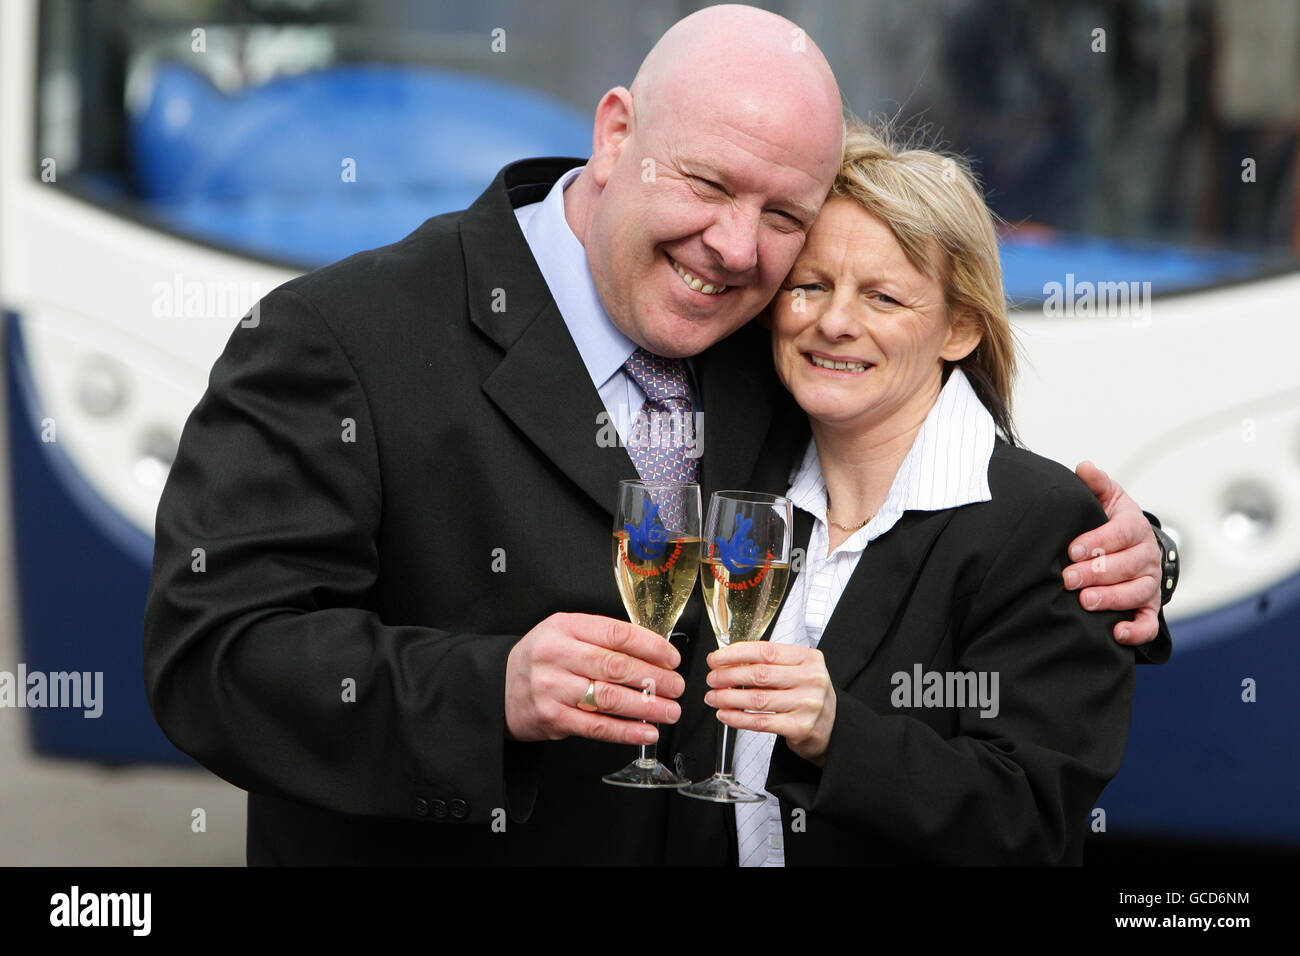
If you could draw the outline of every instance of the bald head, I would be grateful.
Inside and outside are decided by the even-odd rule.
[[[843,133],[843,112],[838,86],[827,60],[813,41],[794,23],[774,13],[748,6],[727,4],[705,8],[677,22],[659,40],[644,59],[631,86],[637,125],[653,124],[663,118],[666,106],[717,111],[720,104],[728,104],[745,118],[763,125],[797,121],[805,136],[809,151],[827,154],[827,142],[833,143],[834,163],[838,165]]]
[[[612,323],[636,344],[665,357],[695,356],[757,315],[769,302],[794,261],[839,169],[844,129],[838,88],[824,56],[793,22],[753,7],[726,5],[706,8],[674,24],[647,55],[630,88],[608,90],[596,109],[591,160],[565,193],[566,218],[584,247],[597,294]]]

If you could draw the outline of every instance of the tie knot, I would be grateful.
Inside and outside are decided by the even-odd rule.
[[[649,401],[663,402],[673,399],[681,399],[690,402],[691,390],[685,362],[680,359],[671,359],[660,356],[638,347],[624,364],[624,368],[645,394]]]

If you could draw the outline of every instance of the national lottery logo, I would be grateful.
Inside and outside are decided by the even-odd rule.
[[[668,533],[657,519],[659,504],[649,502],[646,506],[641,523],[637,525],[625,522],[625,528],[628,532],[627,545],[632,554],[641,560],[654,560],[665,550]]]
[[[642,567],[632,561],[630,555],[641,561],[656,561],[667,550],[669,533],[657,519],[659,504],[648,503],[640,524],[625,522],[626,536],[620,543],[620,555],[626,566],[637,575],[647,577],[665,573],[676,564],[684,547],[680,541],[676,542],[674,549],[662,563],[652,567]]]
[[[709,547],[709,559],[717,558],[717,562],[710,561],[710,567],[716,580],[725,587],[732,590],[739,590],[753,588],[763,581],[770,569],[774,557],[769,551],[762,559],[762,566],[755,576],[744,581],[727,581],[718,566],[719,562],[729,573],[738,575],[747,574],[760,564],[760,550],[749,534],[753,519],[737,514],[735,529],[730,539],[715,538]]]

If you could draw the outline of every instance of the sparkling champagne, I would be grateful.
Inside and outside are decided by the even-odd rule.
[[[676,624],[689,598],[697,576],[700,560],[700,537],[681,536],[660,542],[656,541],[640,554],[635,541],[630,548],[627,531],[614,532],[613,553],[615,576],[619,592],[631,621],[666,637]]]
[[[768,560],[734,573],[717,557],[705,558],[701,578],[706,607],[720,646],[726,646],[732,642],[760,640],[781,602],[789,574],[789,562],[774,562],[769,555]]]

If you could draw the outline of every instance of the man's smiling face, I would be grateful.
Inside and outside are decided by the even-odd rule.
[[[653,51],[631,91],[619,88],[606,93],[597,110],[593,154],[587,169],[599,190],[583,240],[596,289],[614,325],[649,351],[672,358],[697,354],[749,321],[771,300],[795,259],[836,174],[842,147],[842,122],[837,88],[818,52],[791,52],[789,38],[778,34],[720,50],[716,44],[692,51],[679,49],[668,67],[656,62]]]
[[[824,158],[812,155],[793,128],[754,121],[748,129],[672,109],[664,121],[631,137],[604,187],[594,218],[588,254],[596,287],[613,322],[628,336],[655,353],[673,357],[695,355],[743,325],[767,304],[790,269],[829,187]]]

